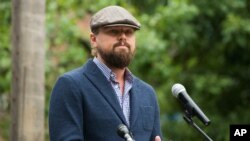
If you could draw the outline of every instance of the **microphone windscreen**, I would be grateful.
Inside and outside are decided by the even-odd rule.
[[[173,85],[172,88],[172,94],[176,97],[178,97],[179,93],[183,91],[186,91],[185,87],[181,84],[177,83]]]
[[[118,127],[117,132],[120,137],[124,138],[124,135],[127,133],[129,133],[129,131],[126,125],[122,124],[121,123]]]

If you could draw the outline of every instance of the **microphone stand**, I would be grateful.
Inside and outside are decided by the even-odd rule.
[[[185,115],[183,117],[184,120],[194,128],[205,137],[207,141],[213,141],[199,126],[195,124],[191,117],[192,117],[192,114],[188,114],[190,113],[187,111],[185,111]]]

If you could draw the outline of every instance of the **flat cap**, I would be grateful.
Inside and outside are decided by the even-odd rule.
[[[135,17],[130,14],[127,10],[119,6],[109,6],[100,10],[95,14],[92,17],[90,21],[90,25],[91,31],[100,27],[109,26],[127,26],[132,27],[138,30],[140,29],[141,25]]]

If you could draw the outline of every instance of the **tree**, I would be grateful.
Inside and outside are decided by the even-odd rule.
[[[11,140],[14,141],[43,141],[44,139],[44,94],[44,67],[45,47],[44,49],[45,41],[45,29],[44,25],[45,19],[45,0],[13,0],[12,3],[12,85],[11,108],[12,119]]]

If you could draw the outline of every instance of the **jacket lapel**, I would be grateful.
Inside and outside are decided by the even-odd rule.
[[[136,122],[136,120],[139,113],[140,115],[139,110],[141,101],[140,103],[140,91],[137,84],[137,81],[135,80],[132,88],[130,92],[131,92],[130,95],[130,107],[131,111],[130,116],[130,127],[134,127],[133,126]]]
[[[100,93],[103,97],[110,105],[111,107],[115,112],[124,124],[126,124],[126,121],[119,103],[114,90],[113,89],[110,83],[102,73],[93,61],[94,60],[89,60],[85,66],[85,72],[84,74],[90,81],[99,91]]]

